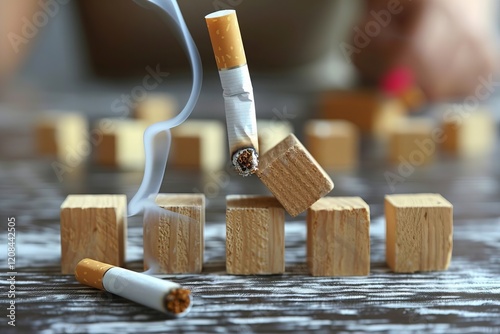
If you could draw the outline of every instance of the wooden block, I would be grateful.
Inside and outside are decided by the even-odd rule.
[[[226,161],[226,155],[227,151],[225,139],[225,130],[223,125],[220,121],[202,120],[188,120],[172,130],[172,147],[170,160],[174,168],[184,169],[216,171],[224,168]]]
[[[203,267],[204,249],[205,205],[205,196],[201,194],[158,194],[155,201],[158,206],[158,210],[149,210],[144,217],[144,266],[145,270],[154,265],[158,265],[157,272],[162,273],[200,273]]]
[[[294,132],[293,127],[291,123],[287,121],[267,120],[257,120],[258,137],[259,145],[259,154],[261,155],[268,151],[271,148],[287,137],[289,134]]]
[[[306,123],[304,132],[306,145],[309,151],[319,164],[327,170],[340,170],[351,169],[357,166],[359,153],[359,131],[354,124],[346,121],[338,120],[313,120]]]
[[[436,145],[432,135],[434,127],[430,120],[424,119],[409,118],[402,122],[400,122],[398,126],[391,131],[389,141],[389,158],[390,162],[397,164],[407,161],[414,166],[419,166],[427,164],[433,161],[434,156],[436,152]]]
[[[452,253],[453,215],[453,206],[439,194],[404,194],[402,195],[389,195],[385,197],[386,235],[386,258],[388,266],[395,272],[410,273],[420,271],[429,271],[446,270],[450,263]]]
[[[35,128],[35,136],[37,151],[40,155],[56,157],[61,161],[75,164],[84,160],[90,154],[90,147],[87,121],[84,115],[74,112],[69,113],[48,113],[40,117]]]
[[[61,269],[63,274],[72,274],[78,262],[84,258],[89,258],[106,263],[118,266],[124,266],[127,234],[127,201],[125,195],[69,195],[61,206]]]
[[[326,172],[322,168],[294,135],[290,134],[289,136],[264,154],[260,156],[259,168],[257,175],[283,206],[288,213],[292,216],[296,216],[303,212],[315,202],[333,189],[333,182]]]
[[[231,195],[227,198],[226,221],[226,269],[228,274],[245,275],[256,275],[279,274],[284,272],[285,268],[284,248],[285,244],[284,228],[285,216],[284,210],[280,204],[274,197],[244,195]]]
[[[102,135],[102,140],[96,147],[95,157],[96,161],[99,165],[128,170],[143,170],[145,162],[144,143],[143,139],[144,133],[148,125],[144,122],[136,120],[124,119],[101,119],[98,124],[95,132]]]
[[[486,110],[477,110],[470,113],[469,117],[458,120],[454,119],[448,119],[443,122],[442,127],[444,133],[443,137],[446,138],[442,144],[442,150],[463,158],[473,158],[487,155],[493,151],[496,140],[496,123],[494,118],[490,111]]]
[[[172,118],[176,115],[177,111],[177,103],[174,97],[167,94],[155,93],[157,94],[150,94],[142,101],[138,103],[135,109],[133,114],[134,118],[142,121],[149,125],[155,123],[167,120]]]
[[[358,276],[369,275],[370,269],[370,208],[360,197],[326,197],[319,200],[308,209],[307,218],[307,259],[309,270],[313,276]]]
[[[401,102],[399,102],[399,107],[395,108],[396,104],[386,105],[387,100],[381,97],[377,91],[336,91],[334,92],[324,92],[320,98],[320,118],[329,119],[345,120],[354,124],[364,133],[371,133],[378,130],[384,123],[393,118],[398,118],[405,114],[407,110]]]

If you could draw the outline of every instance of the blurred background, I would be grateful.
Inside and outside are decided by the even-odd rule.
[[[345,120],[361,134],[345,136],[356,138],[355,161],[361,158],[358,148],[379,160],[400,163],[397,132],[409,133],[402,128],[414,129],[413,118],[424,118],[428,125],[421,127],[429,136],[435,128],[450,131],[456,138],[442,145],[435,140],[436,150],[460,155],[467,145],[469,151],[493,152],[495,129],[484,129],[500,118],[495,106],[498,102],[497,65],[499,8],[495,1],[437,0],[419,1],[347,0],[306,2],[298,0],[217,0],[195,1],[180,0],[179,5],[201,55],[204,74],[202,93],[192,118],[224,121],[224,112],[221,87],[204,18],[208,13],[222,9],[235,9],[238,15],[254,87],[258,119],[283,122],[291,129],[309,144],[318,135],[307,133],[304,122],[314,119]],[[144,109],[163,110],[155,121],[173,117],[187,101],[191,85],[189,62],[173,29],[152,11],[142,8],[131,0],[46,0],[25,2],[3,1],[0,5],[1,20],[0,99],[2,137],[9,138],[0,142],[0,152],[5,159],[57,154],[57,144],[40,144],[50,131],[54,136],[55,121],[47,121],[47,111],[76,112],[81,116],[90,135],[103,118],[146,118],[139,105],[160,93],[169,100]],[[158,85],[151,89],[137,91],[151,71],[160,73]],[[469,119],[472,110],[481,110],[481,119],[465,130],[453,129]],[[99,161],[99,145],[93,145],[86,161]],[[270,138],[279,131],[273,127],[267,133]],[[488,133],[489,138],[473,139],[483,134]],[[337,144],[327,141],[319,147]]]

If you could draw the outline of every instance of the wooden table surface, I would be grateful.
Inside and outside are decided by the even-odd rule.
[[[206,249],[204,271],[199,275],[177,275],[165,276],[193,290],[194,306],[186,318],[168,321],[163,314],[109,294],[81,285],[70,275],[60,275],[59,207],[66,195],[72,193],[125,193],[130,200],[140,182],[142,174],[107,171],[90,167],[78,174],[66,175],[63,182],[59,182],[50,166],[51,160],[20,159],[16,160],[3,158],[0,164],[0,201],[3,253],[0,258],[2,287],[8,278],[6,241],[8,217],[16,217],[16,328],[7,325],[7,289],[2,289],[0,333],[112,333],[215,332],[219,333],[276,332],[433,332],[437,333],[500,332],[500,171],[497,153],[494,158],[467,162],[442,159],[427,168],[417,170],[394,189],[397,193],[420,192],[439,192],[454,204],[454,246],[451,266],[448,271],[410,274],[395,274],[390,272],[385,263],[385,236],[383,206],[384,195],[392,192],[385,179],[383,172],[396,169],[387,166],[380,160],[365,157],[359,170],[348,173],[333,173],[335,188],[331,195],[362,196],[371,206],[371,272],[369,277],[315,278],[308,275],[305,260],[306,227],[304,214],[294,219],[287,217],[286,230],[286,274],[271,276],[230,276],[225,273],[225,195],[267,193],[256,177],[245,179],[225,172],[202,175],[195,173],[167,171],[162,192],[207,192]],[[127,268],[140,271],[142,266],[142,223],[140,217],[131,217],[129,221],[127,257]]]

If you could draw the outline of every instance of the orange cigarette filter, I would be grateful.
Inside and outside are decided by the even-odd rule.
[[[247,63],[242,40],[240,29],[235,11],[229,10],[224,10],[226,11],[216,12],[218,15],[210,15],[206,16],[206,21],[216,61],[219,70],[229,69],[245,65]]]
[[[103,284],[103,277],[107,271],[115,266],[104,263],[87,258],[80,261],[77,265],[75,269],[75,278],[81,283],[98,289],[105,290]]]

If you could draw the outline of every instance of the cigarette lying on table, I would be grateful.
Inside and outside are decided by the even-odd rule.
[[[258,167],[258,139],[253,91],[237,18],[235,10],[222,10],[210,14],[205,17],[223,89],[229,145],[232,163],[240,175],[247,176],[256,172]]]
[[[80,261],[77,265],[75,271],[75,277],[80,283],[118,295],[122,297],[157,310],[173,317],[181,317],[187,314],[191,307],[191,298],[190,291],[182,288],[179,284],[132,271],[86,258]]]

